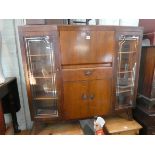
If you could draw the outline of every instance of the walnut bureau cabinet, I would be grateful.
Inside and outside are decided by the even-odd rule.
[[[129,111],[135,106],[135,100],[137,93],[137,89],[141,44],[143,29],[139,27],[104,26],[83,26],[75,25],[77,26],[65,25],[33,25],[29,26],[25,26],[19,27],[19,32],[21,47],[23,63],[27,87],[27,90],[31,115],[32,120],[37,121],[71,120],[89,118],[96,116],[104,116],[111,115],[116,112]]]
[[[155,46],[145,46],[147,47],[142,47],[142,51],[141,56],[139,78],[138,92],[136,109],[134,111],[133,115],[136,120],[143,126],[143,128],[140,133],[143,134],[155,135]]]

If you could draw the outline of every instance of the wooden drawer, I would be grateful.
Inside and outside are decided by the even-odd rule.
[[[96,68],[84,68],[68,69],[63,69],[62,71],[63,77],[63,81],[75,81],[90,80],[102,79],[107,78],[112,78],[112,67],[98,67]]]

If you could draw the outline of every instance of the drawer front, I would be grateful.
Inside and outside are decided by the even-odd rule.
[[[64,69],[62,70],[63,76],[63,81],[77,81],[90,80],[103,79],[108,78],[112,78],[112,67],[99,67],[97,68],[82,68],[76,69],[78,68],[74,69]]]

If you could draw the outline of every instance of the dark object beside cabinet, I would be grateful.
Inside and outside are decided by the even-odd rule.
[[[32,120],[38,121],[69,120],[91,118],[95,116],[104,116],[113,114],[115,112],[130,111],[135,105],[135,100],[137,93],[138,78],[141,46],[142,33],[143,29],[138,27],[103,26],[85,26],[41,25],[32,25],[30,26],[25,26],[19,27],[19,31],[22,55],[26,80],[29,104]]]
[[[140,130],[140,134],[147,135],[155,135],[155,113],[152,113],[151,115],[149,108],[148,110],[145,106],[141,105],[139,106],[137,106],[133,111],[133,116],[135,120],[143,126],[144,127]]]
[[[155,134],[155,93],[155,46],[152,46],[148,47],[144,47],[142,48],[141,57],[140,67],[139,80],[138,90],[137,103],[137,107],[134,111],[134,115],[135,119],[141,123],[143,125],[144,129],[140,130],[143,131],[140,133],[145,134]]]
[[[152,109],[154,109],[155,109],[155,51],[155,46],[150,46],[152,47],[143,47],[142,50],[141,58],[139,78],[139,82],[138,95],[137,102],[141,104],[144,104],[146,107],[147,108],[151,110],[151,114],[152,113]],[[155,112],[155,110],[154,110],[154,114]]]
[[[1,114],[0,119],[0,124],[1,122],[0,127],[2,124],[2,130],[1,134],[5,134],[5,123],[3,114],[6,113],[11,113],[13,125],[14,131],[16,133],[20,132],[20,130],[18,128],[18,124],[16,114],[20,109],[21,108],[19,96],[17,85],[17,79],[14,77],[8,77],[10,78],[6,78],[4,83],[2,84],[0,84],[0,116]]]

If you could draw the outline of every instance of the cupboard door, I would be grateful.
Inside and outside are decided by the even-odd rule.
[[[66,119],[72,119],[88,117],[88,95],[87,91],[88,87],[88,82],[64,82],[64,103],[63,107],[64,117]]]
[[[28,82],[27,82],[29,87],[28,88],[29,96],[32,96],[29,99],[31,107],[31,114],[32,116],[32,113],[35,118],[58,118],[60,115],[60,94],[61,96],[60,87],[60,71],[58,70],[59,66],[57,55],[57,45],[54,41],[58,38],[57,37],[56,33],[53,32],[52,34],[44,36],[40,34],[40,36],[31,36],[25,37],[25,43],[26,51],[25,56],[26,54],[27,72]]]
[[[112,107],[111,102],[111,97],[112,93],[111,95],[112,89],[112,83],[111,79],[103,79],[101,80],[93,80],[89,82],[89,108],[90,116],[100,116],[105,115],[109,113],[110,113]]]
[[[136,90],[137,86],[138,68],[139,65],[138,60],[140,56],[139,54],[140,42],[140,35],[136,34],[138,35],[127,33],[129,34],[118,34],[118,40],[117,64],[117,68],[116,91],[116,109],[120,109],[124,108],[131,107],[133,106],[135,102],[135,98],[137,93]]]
[[[114,42],[115,44],[114,37],[114,31],[88,31],[84,30],[86,31],[60,31],[60,35],[61,53],[62,65],[81,64],[100,63],[110,63],[112,62],[113,52],[115,47]]]

